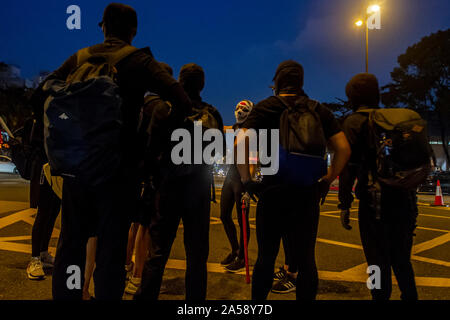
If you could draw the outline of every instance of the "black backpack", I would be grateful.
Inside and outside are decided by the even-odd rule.
[[[191,114],[187,117],[185,121],[186,121],[189,127],[196,121],[202,121],[202,126],[203,130],[212,129],[223,129],[219,128],[219,124],[213,113],[214,108],[210,105],[202,101],[202,105],[197,107],[193,107]]]
[[[78,62],[77,68],[67,77],[66,81],[56,80],[47,81],[43,88],[50,94],[44,106],[44,130],[46,151],[53,176],[57,175],[74,178],[84,183],[96,185],[107,181],[116,174],[121,162],[121,148],[120,144],[122,132],[122,100],[116,80],[116,64],[138,49],[128,45],[115,52],[90,54],[88,47],[77,52]]]
[[[281,116],[280,123],[279,169],[277,174],[281,179],[282,183],[300,186],[309,186],[314,184],[327,173],[327,163],[325,159],[327,142],[320,117],[316,110],[319,103],[304,96],[298,98],[292,106],[280,97],[276,97],[286,107]]]
[[[368,115],[368,147],[375,156],[376,160],[375,166],[371,173],[374,182],[378,182],[382,185],[403,189],[414,189],[426,180],[431,169],[430,160],[432,153],[428,140],[426,121],[422,119],[418,113],[412,110],[403,108],[389,108],[384,109],[361,109],[357,112]]]

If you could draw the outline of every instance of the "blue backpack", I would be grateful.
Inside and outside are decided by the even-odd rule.
[[[48,157],[52,175],[56,175],[73,178],[83,183],[94,185],[106,182],[116,174],[121,162],[121,148],[120,144],[122,129],[122,100],[116,80],[117,71],[115,65],[138,49],[131,46],[126,46],[112,53],[101,53],[91,54],[88,47],[77,52],[77,67],[64,81],[57,79],[47,81],[44,86],[44,90],[48,92],[49,96],[44,105],[44,126],[45,150]]]

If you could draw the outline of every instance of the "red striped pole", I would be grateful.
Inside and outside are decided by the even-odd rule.
[[[247,229],[246,212],[246,206],[245,199],[242,199],[242,216],[243,228],[244,248],[245,257],[246,277],[246,283],[249,284],[250,282],[249,268],[248,257]]]

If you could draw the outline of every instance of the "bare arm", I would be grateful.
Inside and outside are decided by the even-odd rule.
[[[351,149],[346,137],[342,131],[333,136],[329,139],[329,143],[330,147],[334,150],[334,156],[330,167],[329,167],[327,175],[322,178],[323,179],[330,183],[332,183],[337,177],[345,167],[347,163],[350,158],[351,153]]]

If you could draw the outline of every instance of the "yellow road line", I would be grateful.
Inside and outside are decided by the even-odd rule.
[[[425,214],[419,214],[419,216],[424,216],[436,218],[449,219],[450,219],[450,217],[446,216],[435,215]]]
[[[320,242],[345,247],[356,249],[360,249],[361,250],[363,249],[361,245],[359,245],[347,243],[331,240],[321,238],[317,238],[317,241]]]
[[[338,281],[353,282],[357,282],[366,283],[368,276],[365,272],[367,267],[364,265],[364,273],[350,273],[330,271],[318,271],[319,277],[321,280]],[[450,287],[450,278],[424,277],[415,277],[417,286],[440,287]],[[177,259],[169,259],[166,266],[168,269],[186,270],[186,261]],[[208,263],[207,268],[208,272],[221,273],[227,273],[223,266],[218,263]],[[245,275],[245,270],[235,274],[241,275]],[[252,274],[253,266],[250,266],[250,274]],[[397,283],[394,277],[392,279],[393,283]]]
[[[420,226],[416,228],[419,229],[430,231],[442,232],[445,233],[450,232],[450,230],[438,229],[437,228],[421,227]],[[321,215],[328,217],[336,218],[340,219],[340,216],[329,214],[327,213],[340,213],[340,211],[327,211],[325,212],[321,212]],[[358,218],[354,218],[350,217],[350,220],[354,221],[358,221]],[[352,209],[351,212],[357,211],[358,210]]]
[[[413,256],[412,254],[411,259],[418,261],[434,264],[443,266],[448,267],[450,267],[450,262],[434,259],[420,256],[414,255]]]
[[[446,243],[450,240],[450,233],[446,233],[446,234],[440,236],[424,242],[418,244],[414,246],[413,245],[412,251],[413,255],[433,248]]]
[[[5,237],[0,237],[0,242],[9,241],[16,241],[29,240],[31,239],[31,235],[27,235],[23,236],[19,236]]]
[[[36,209],[30,209],[23,210],[7,216],[2,218],[0,218],[0,229],[1,229],[20,220],[23,220],[30,217],[34,214],[36,213]]]

